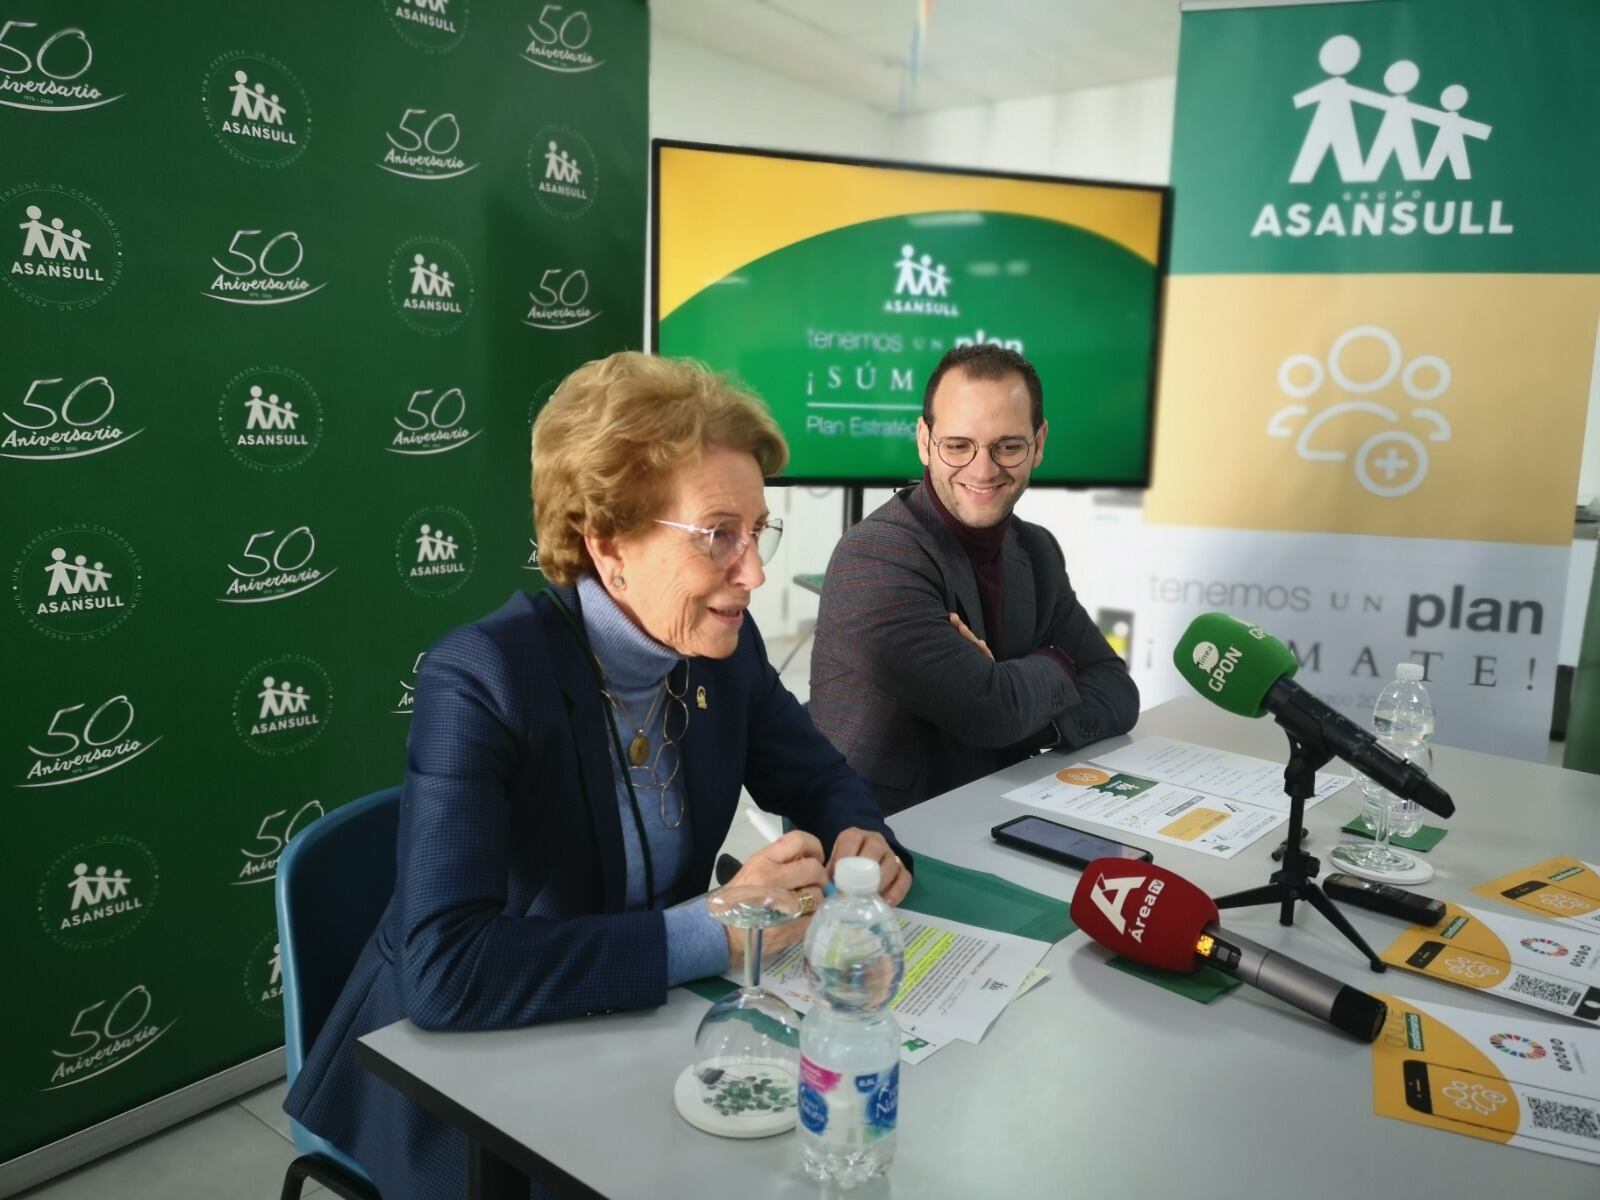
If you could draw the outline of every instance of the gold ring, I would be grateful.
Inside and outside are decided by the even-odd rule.
[[[816,908],[816,899],[809,890],[804,888],[797,891],[800,912],[800,916],[810,916]]]

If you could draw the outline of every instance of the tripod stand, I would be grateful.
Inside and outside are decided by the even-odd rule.
[[[1272,874],[1268,884],[1227,895],[1214,901],[1219,909],[1277,903],[1281,904],[1279,920],[1284,927],[1294,924],[1295,900],[1304,899],[1331,922],[1367,959],[1373,972],[1384,972],[1386,966],[1339,909],[1313,879],[1321,867],[1318,860],[1300,850],[1306,801],[1315,793],[1315,772],[1329,762],[1333,755],[1318,739],[1301,737],[1286,729],[1292,752],[1285,770],[1285,790],[1290,800],[1289,830],[1281,868]]]

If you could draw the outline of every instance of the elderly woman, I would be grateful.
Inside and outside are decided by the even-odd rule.
[[[779,681],[746,610],[782,528],[765,507],[762,480],[782,469],[788,452],[774,421],[757,402],[693,364],[623,352],[582,367],[565,380],[538,418],[533,435],[533,494],[542,568],[552,587],[535,597],[519,592],[493,615],[448,634],[424,659],[417,682],[399,832],[395,894],[284,1105],[303,1125],[353,1153],[388,1199],[456,1195],[463,1179],[463,1140],[353,1063],[353,1040],[402,1016],[427,1029],[488,1030],[664,1003],[669,986],[736,967],[741,946],[707,914],[703,893],[744,785],[759,804],[798,827],[745,863],[735,881],[795,888],[807,913],[815,908],[835,858],[863,853],[880,861],[885,898],[897,903],[910,887],[910,872],[867,790]],[[773,950],[804,935],[805,919],[767,932]]]

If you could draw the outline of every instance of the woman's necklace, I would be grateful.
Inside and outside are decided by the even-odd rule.
[[[621,712],[628,724],[636,730],[627,748],[628,762],[635,768],[644,767],[649,757],[649,741],[646,731],[652,723],[656,712],[667,692],[667,680],[664,676],[642,721],[636,721],[626,703],[620,696],[609,691],[604,692],[607,699]]]

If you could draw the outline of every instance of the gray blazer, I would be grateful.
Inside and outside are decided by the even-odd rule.
[[[1002,630],[985,630],[977,580],[964,550],[919,484],[896,494],[888,503],[845,533],[832,555],[823,588],[810,673],[810,713],[815,724],[868,782],[886,815],[990,773],[1053,743],[1069,750],[1130,729],[1140,713],[1137,686],[1072,592],[1059,544],[1045,528],[1013,517],[1003,547],[1005,601]],[[994,653],[993,662],[949,623],[954,611]],[[1053,645],[1076,664],[1071,678],[1055,658],[1031,652]]]

